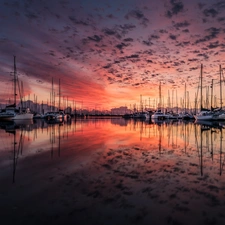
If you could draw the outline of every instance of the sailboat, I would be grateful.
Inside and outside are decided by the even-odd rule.
[[[31,113],[29,108],[28,108],[24,110],[16,109],[16,100],[17,92],[16,94],[17,88],[16,90],[17,81],[16,64],[16,56],[14,56],[14,80],[13,78],[14,84],[14,103],[5,107],[5,108],[0,114],[0,119],[5,120],[22,120],[33,119],[33,114]]]
[[[133,116],[131,116],[135,119],[144,119],[149,120],[150,118],[150,113],[147,111],[143,111],[143,108],[142,95],[140,95],[140,104],[141,110],[142,111],[133,113]]]
[[[200,97],[201,111],[193,117],[197,120],[213,120],[215,116],[215,113],[214,112],[207,109],[204,109],[203,106],[202,101],[203,103],[202,94],[202,76],[203,70],[203,66],[201,63],[201,69],[200,84]]]
[[[58,122],[58,121],[66,119],[66,116],[63,110],[60,109],[61,96],[60,83],[60,78],[59,80],[59,102],[58,111],[54,111],[46,112],[44,116],[44,119]],[[53,89],[54,91],[53,86],[53,77],[52,80],[52,99],[54,98]],[[53,99],[52,104],[54,101]]]
[[[220,109],[216,111],[218,112],[215,113],[215,117],[214,120],[225,120],[225,112],[222,108],[222,82],[221,78],[222,74],[222,69],[220,64]]]
[[[160,81],[159,90],[159,99],[160,103],[159,101],[159,106],[158,110],[154,111],[156,112],[152,114],[151,119],[161,120],[168,119],[169,117],[169,115],[162,112],[161,109],[161,83]]]

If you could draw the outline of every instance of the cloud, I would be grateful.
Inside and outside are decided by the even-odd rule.
[[[212,27],[204,30],[209,34],[205,36],[204,37],[199,39],[194,42],[197,44],[203,42],[204,42],[217,38],[218,34],[222,31],[224,31],[220,28]]]
[[[117,28],[112,29],[108,28],[103,28],[102,31],[105,35],[110,36],[114,36],[118,39],[121,39],[122,37],[120,33],[119,34],[118,30],[115,29]]]
[[[205,9],[203,12],[204,16],[209,17],[213,17],[213,18],[217,16],[218,15],[218,11],[217,11],[213,8],[209,9]]]
[[[129,44],[126,44],[122,42],[122,43],[116,45],[115,47],[119,49],[119,50],[123,50],[125,47],[129,46]]]
[[[92,41],[99,42],[101,41],[103,37],[102,36],[94,35],[93,36],[89,36],[88,39]]]
[[[126,24],[118,26],[123,30],[122,32],[123,34],[127,34],[129,30],[130,31],[134,29],[135,27],[136,29],[136,26],[132,24]]]
[[[29,12],[30,13],[26,13],[25,15],[28,19],[32,20],[36,20],[38,17],[35,13]]]
[[[69,20],[71,21],[76,25],[90,26],[94,26],[93,25],[92,21],[88,18],[87,18],[84,20],[78,19],[74,16],[68,16]]]
[[[225,1],[220,1],[216,3],[215,3],[203,10],[203,14],[205,17],[209,17],[213,18],[217,17],[220,13],[224,13],[225,5]]]
[[[187,21],[182,21],[184,22],[179,22],[174,24],[174,27],[178,29],[179,31],[180,28],[184,28],[190,26],[190,23]]]
[[[149,40],[143,40],[142,43],[147,46],[150,46],[154,44]]]
[[[200,53],[196,55],[198,56],[196,57],[202,57],[206,60],[210,57],[205,53]]]
[[[206,46],[211,49],[212,49],[220,47],[224,48],[225,46],[224,44],[220,44],[219,41],[214,41],[216,42],[210,42],[210,44]]]
[[[167,10],[166,15],[168,18],[172,18],[175,14],[176,15],[184,10],[184,6],[182,2],[183,1],[175,0],[170,0],[170,2],[171,6],[169,10]]]
[[[177,36],[172,34],[170,34],[169,37],[171,40],[176,40],[177,38]]]
[[[111,68],[112,65],[110,64],[108,64],[102,67],[105,69]]]
[[[220,17],[216,20],[219,22],[224,22],[225,21],[225,17]]]
[[[185,29],[181,31],[184,33],[189,33],[190,32],[189,29]]]
[[[135,54],[125,57],[129,59],[134,58],[139,58],[139,55]]]
[[[144,15],[142,11],[138,9],[134,9],[136,10],[133,10],[126,14],[125,17],[127,19],[134,18],[138,20],[139,21],[141,22],[139,23],[145,27],[147,27],[147,26],[149,22],[149,21]]]
[[[126,38],[122,40],[125,42],[133,42],[134,41],[133,38]]]

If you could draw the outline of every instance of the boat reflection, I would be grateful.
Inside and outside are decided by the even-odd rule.
[[[19,127],[20,126],[16,127],[16,125],[14,121],[0,121],[0,128],[5,130],[5,131],[10,133],[14,133],[15,129],[18,129]]]
[[[202,126],[202,129],[213,128],[219,128],[217,129],[224,128],[225,126],[225,121],[210,121],[204,120],[206,121],[202,120],[198,120],[200,121],[195,121],[195,124],[197,124]]]
[[[45,134],[49,134],[49,137],[51,145],[51,158],[53,158],[53,153],[55,149],[55,145],[57,144],[57,155],[60,156],[61,136],[61,131],[63,124],[62,122],[48,123],[46,121],[42,120],[35,121],[31,120],[16,120],[14,121],[0,121],[0,129],[4,131],[7,135],[3,134],[2,137],[4,141],[8,143],[6,146],[12,154],[12,167],[12,183],[15,183],[16,179],[16,169],[18,165],[19,158],[24,158],[23,152],[24,146],[26,151],[25,154],[32,149],[29,149],[29,142],[35,142],[39,140],[38,134],[40,129],[43,131],[45,130]],[[0,148],[0,157],[1,155],[1,146]],[[49,131],[50,128],[50,133]],[[26,146],[25,144],[26,141]]]
[[[15,120],[13,121],[0,121],[0,128],[5,130],[7,132],[13,131],[12,132],[17,129],[21,129],[30,130],[33,124],[33,120]]]
[[[63,127],[63,123],[53,123],[55,124],[51,124],[50,128],[49,139],[50,137],[51,149],[51,158],[55,157],[54,156],[55,151],[57,151],[58,158],[59,156],[60,158],[61,146],[61,130]]]
[[[23,121],[1,121],[0,126],[1,137],[8,143],[7,148],[13,154],[13,171],[13,182],[15,182],[15,176],[18,163],[20,156],[22,164],[26,156],[38,157],[37,156],[49,157],[52,161],[56,160],[60,160],[64,161],[66,156],[76,160],[80,158],[75,154],[83,154],[90,160],[92,160],[91,155],[98,151],[107,151],[111,148],[119,148],[125,145],[128,149],[132,149],[136,146],[142,146],[148,154],[152,154],[153,159],[155,156],[161,160],[170,160],[169,163],[173,163],[180,158],[184,163],[183,167],[189,170],[192,165],[197,165],[195,169],[200,172],[201,176],[208,173],[215,172],[219,169],[219,174],[222,175],[224,162],[223,139],[225,122],[206,121],[199,121],[195,123],[190,121],[174,120],[126,120],[122,118],[108,118],[101,119],[97,118],[76,119],[78,120],[46,122],[45,120]],[[3,151],[1,150],[5,146],[0,146],[0,157]],[[74,167],[74,163],[69,166]]]
[[[1,142],[0,149],[0,192],[2,196],[0,203],[1,211],[4,216],[3,221],[8,221],[13,214],[15,218],[10,224],[16,223],[20,215],[23,223],[29,218],[35,218],[29,223],[34,224],[40,221],[40,215],[47,218],[45,222],[54,222],[59,219],[60,224],[65,223],[65,218],[72,218],[73,222],[85,215],[100,215],[101,219],[89,217],[91,222],[82,221],[78,224],[102,224],[107,224],[108,219],[113,217],[124,211],[124,218],[128,219],[127,223],[138,223],[145,224],[152,219],[152,215],[157,214],[162,209],[167,210],[163,221],[152,220],[154,224],[181,224],[184,220],[189,221],[190,216],[194,215],[192,223],[199,224],[215,224],[214,218],[220,218],[217,224],[223,224],[223,217],[217,217],[223,214],[223,208],[225,184],[224,162],[225,158],[224,149],[224,131],[223,124],[210,124],[179,121],[153,121],[149,122],[138,120],[127,120],[125,123],[123,118],[107,119],[84,118],[61,123],[49,124],[41,120],[29,125],[1,124],[0,135]],[[216,212],[209,219],[204,212]],[[153,212],[142,220],[136,219],[146,215],[146,212]],[[196,221],[196,214],[203,215],[201,220]],[[168,214],[180,220],[168,220]],[[118,225],[118,220],[111,222]],[[105,213],[114,210],[112,214]],[[101,220],[104,213],[106,218]]]
[[[15,121],[1,121],[0,124],[0,128],[5,130],[6,133],[8,133],[13,136],[12,138],[13,148],[12,152],[13,156],[12,157],[13,161],[12,170],[12,183],[15,183],[16,169],[19,157],[19,155],[21,155],[23,154],[24,134],[25,132],[30,130],[30,125],[33,124],[32,121],[26,120],[17,120]]]
[[[223,151],[223,131],[224,127],[223,123],[212,121],[198,121],[196,124],[196,129],[198,125],[199,126],[199,130],[195,129],[196,144],[199,156],[200,170],[201,175],[203,175],[203,169],[208,166],[209,162],[210,161],[207,160],[211,158],[212,162],[219,164],[219,174],[222,175],[225,158],[225,155]]]

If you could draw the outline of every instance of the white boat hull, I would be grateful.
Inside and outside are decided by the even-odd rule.
[[[214,119],[210,116],[199,117],[195,116],[195,119],[198,120],[212,120]]]
[[[26,120],[27,119],[28,120],[33,119],[33,114],[29,113],[22,113],[20,114],[16,114],[13,118],[13,120]]]
[[[221,113],[223,114],[216,115],[214,119],[215,120],[225,120],[225,113]]]
[[[207,115],[203,116],[201,115],[197,115],[193,117],[197,120],[213,120],[213,115]]]
[[[153,119],[159,119],[157,120],[163,119],[167,119],[170,117],[168,115],[162,114],[154,114],[150,117]]]

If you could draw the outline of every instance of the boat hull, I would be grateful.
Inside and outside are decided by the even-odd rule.
[[[193,117],[197,120],[213,120],[213,116],[212,115],[208,115],[206,116],[195,116]]]
[[[7,121],[12,121],[14,117],[14,115],[8,114],[1,114],[0,116],[0,120]]]
[[[19,114],[16,114],[13,118],[13,120],[28,120],[33,119],[33,114],[29,113],[23,113]]]
[[[162,114],[154,114],[150,117],[153,119],[162,120],[167,119],[170,117],[168,115]]]
[[[225,113],[221,113],[223,114],[216,115],[214,119],[215,120],[225,120]]]

